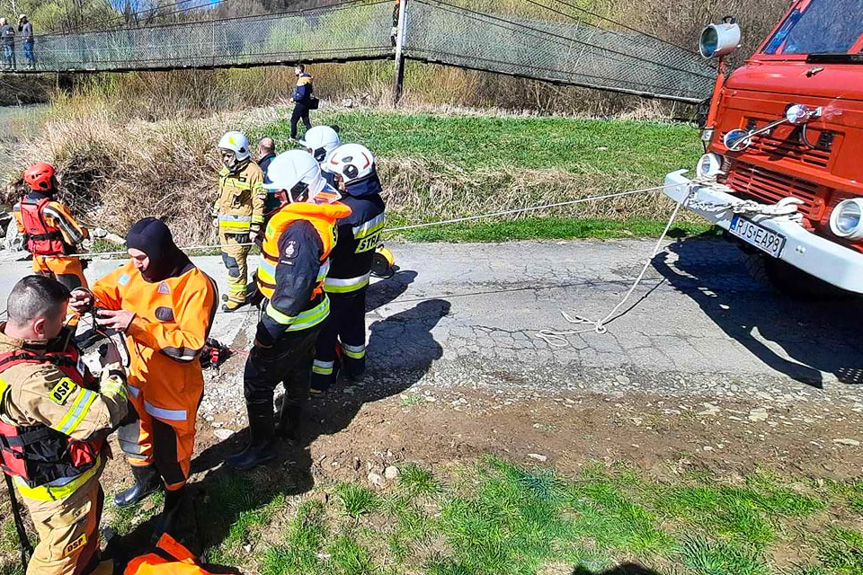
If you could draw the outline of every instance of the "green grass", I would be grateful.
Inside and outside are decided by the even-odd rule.
[[[620,191],[660,186],[668,172],[693,166],[702,152],[696,128],[687,125],[639,121],[557,118],[496,117],[368,112],[329,113],[320,113],[315,122],[340,125],[342,141],[365,143],[378,157],[389,204],[390,226],[431,222],[576,199]],[[532,239],[652,237],[662,232],[672,204],[658,192],[606,201],[592,202],[529,213],[529,217],[505,216],[397,233],[398,238],[417,241],[496,241]],[[274,137],[280,150],[288,149],[289,122],[281,121],[252,134],[253,140],[266,134]],[[677,236],[701,233],[709,228],[695,217],[683,212],[675,229]]]
[[[362,485],[354,484],[343,484],[336,489],[336,493],[341,501],[345,511],[348,515],[354,518],[358,518],[375,510],[381,505],[377,495],[368,488]]]
[[[317,121],[340,126],[342,141],[361,142],[381,157],[435,160],[447,162],[467,170],[509,168],[533,170],[556,169],[574,173],[638,174],[659,180],[669,171],[691,166],[702,153],[697,130],[687,125],[656,122],[593,119],[497,117],[390,113],[381,112],[322,113]],[[286,119],[267,129],[282,150],[287,145],[290,123]]]
[[[498,222],[479,222],[431,227],[404,231],[403,236],[408,240],[422,242],[500,242],[514,240],[551,239],[612,239],[646,237],[656,237],[661,234],[668,222],[664,221],[636,218],[623,220],[555,218],[551,217]],[[669,237],[686,237],[707,233],[712,229],[709,224],[697,222],[679,222],[673,226],[669,232]],[[393,228],[399,224],[393,223]]]
[[[412,497],[421,496],[431,496],[440,492],[441,487],[431,471],[414,464],[409,464],[401,467],[399,478],[399,490]]]
[[[242,476],[223,476],[207,487],[205,504],[199,507],[199,521],[210,561],[265,575],[415,575],[528,575],[552,573],[596,575],[623,562],[636,562],[662,575],[858,575],[863,572],[863,532],[856,504],[861,482],[819,481],[775,475],[763,469],[733,483],[699,472],[659,481],[625,465],[592,464],[570,477],[547,467],[516,465],[495,457],[472,465],[449,468],[445,476],[418,464],[402,464],[398,479],[375,491],[362,482],[316,486],[313,495],[287,496],[295,481],[276,472],[258,471]],[[17,575],[14,530],[7,520],[0,531],[0,574]],[[127,534],[153,512],[119,512],[110,508],[104,523]],[[781,560],[788,549],[795,549],[794,563]]]
[[[568,478],[546,467],[525,467],[490,458],[477,465],[454,469],[447,478],[438,477],[428,468],[413,464],[401,465],[399,478],[383,492],[371,490],[363,484],[340,483],[328,489],[332,494],[327,505],[318,497],[307,499],[280,521],[275,518],[286,513],[282,501],[270,519],[281,526],[281,543],[267,546],[259,562],[263,575],[382,574],[412,573],[434,575],[463,574],[520,575],[559,572],[593,575],[624,561],[633,561],[663,574],[696,575],[847,575],[863,573],[863,535],[853,523],[834,518],[852,511],[848,497],[860,487],[855,483],[794,481],[760,471],[733,485],[704,475],[682,478],[670,483],[652,480],[625,466],[590,465],[578,476]],[[774,550],[790,546],[812,550],[806,562],[790,570],[773,565]],[[258,560],[240,550],[234,557],[235,564]],[[237,522],[242,530],[248,529],[242,516]]]

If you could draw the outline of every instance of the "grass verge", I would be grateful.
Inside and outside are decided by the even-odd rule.
[[[451,469],[444,478],[416,465],[401,466],[399,478],[380,491],[359,483],[339,484],[294,497],[277,496],[240,515],[228,531],[230,536],[214,549],[215,556],[264,575],[364,574],[493,575],[561,574],[596,575],[625,562],[646,568],[638,573],[677,575],[849,575],[863,573],[863,514],[850,503],[861,497],[861,482],[837,484],[782,478],[763,471],[736,482],[700,477],[679,477],[665,482],[647,478],[627,467],[594,464],[575,477],[565,477],[548,468],[519,466],[497,459],[488,459],[475,465]],[[242,493],[259,493],[255,485],[242,485]]]
[[[533,218],[500,222],[474,222],[416,229],[398,232],[399,236],[411,241],[426,242],[500,242],[513,240],[552,239],[612,239],[659,236],[665,228],[667,221],[634,218],[623,220],[599,219],[590,218],[582,219],[552,217],[550,218]],[[684,237],[707,233],[712,229],[710,225],[696,222],[679,222],[673,226],[669,232],[669,237]]]

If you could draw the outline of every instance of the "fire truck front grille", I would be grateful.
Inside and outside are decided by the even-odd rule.
[[[770,158],[785,158],[806,165],[821,168],[827,168],[832,154],[829,150],[813,149],[798,142],[785,139],[780,139],[765,135],[754,138],[749,150],[752,153],[764,155]]]
[[[817,200],[819,186],[815,184],[773,171],[757,167],[738,161],[727,177],[726,184],[740,194],[748,198],[767,204],[773,204],[788,196],[793,196],[806,202],[798,209],[806,218],[817,220],[820,216]]]

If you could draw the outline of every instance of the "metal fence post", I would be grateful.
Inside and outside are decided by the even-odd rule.
[[[393,105],[397,106],[403,91],[405,55],[404,54],[404,48],[406,36],[407,10],[406,11],[407,0],[399,0],[399,9],[398,26],[395,50],[395,72],[393,96]]]

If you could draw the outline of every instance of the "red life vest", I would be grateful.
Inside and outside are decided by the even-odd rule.
[[[94,466],[105,444],[103,439],[86,442],[75,440],[45,425],[19,426],[0,418],[0,467],[7,475],[20,477],[31,487],[37,487],[62,478],[75,477]],[[62,352],[40,352],[22,349],[0,355],[0,374],[11,367],[24,363],[53,363],[70,379],[79,386],[96,391],[99,386],[81,358],[78,349],[72,345]]]
[[[20,211],[24,228],[28,238],[27,248],[33,255],[63,255],[66,251],[66,246],[63,241],[63,237],[59,229],[55,227],[49,227],[45,221],[43,213],[45,207],[51,198],[43,198],[34,203],[25,197],[20,201]]]

